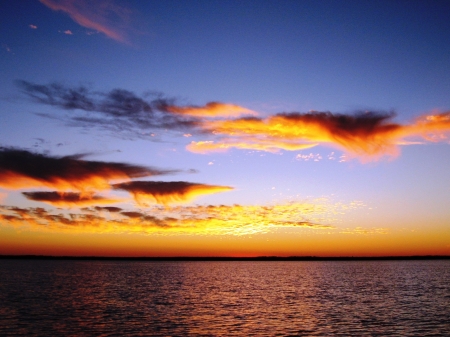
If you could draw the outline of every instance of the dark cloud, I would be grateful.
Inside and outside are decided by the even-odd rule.
[[[53,83],[44,85],[32,83],[27,81],[20,80],[15,82],[23,93],[39,103],[53,106],[71,112],[68,116],[59,117],[73,126],[84,127],[99,127],[117,132],[122,131],[149,131],[156,129],[182,130],[195,128],[198,124],[198,119],[191,116],[186,116],[170,112],[170,108],[175,100],[164,97],[160,94],[148,94],[141,97],[130,91],[122,89],[114,89],[108,92],[94,91],[86,86],[71,87],[58,83]],[[43,114],[45,116],[50,117],[52,116]]]
[[[125,212],[121,212],[121,214],[126,216],[130,218],[139,218],[143,217],[143,214],[139,212],[131,211],[123,211]]]
[[[390,122],[395,115],[391,112],[364,111],[351,114],[343,114],[327,112],[293,113],[281,113],[274,116],[279,117],[288,121],[297,122],[302,122],[311,125],[315,124],[320,125],[337,137],[348,138],[352,136],[368,137],[374,134],[393,131],[401,127],[400,125],[395,123]]]
[[[107,211],[113,213],[117,213],[123,210],[121,209],[123,208],[111,206],[103,206],[105,207],[99,206],[97,206],[93,208],[97,211]]]
[[[26,150],[2,147],[0,150],[0,186],[6,188],[13,189],[35,187],[47,187],[62,191],[74,189],[74,190],[83,191],[94,189],[99,190],[109,189],[110,182],[116,180],[125,180],[142,177],[172,174],[180,171],[170,170],[164,170],[148,167],[123,163],[92,161],[83,159],[86,155],[80,154],[69,156],[60,157],[43,154],[33,153]]]
[[[78,227],[83,226],[91,226],[96,227],[98,222],[104,220],[103,218],[93,215],[87,214],[70,214],[66,215],[62,214],[55,214],[41,207],[33,208],[34,207],[26,208],[4,206],[0,206],[0,220],[4,220],[13,225],[21,226],[25,225],[53,230],[57,227],[64,226]]]
[[[57,192],[53,191],[49,192],[45,191],[39,191],[35,192],[24,192],[22,193],[27,199],[35,201],[39,201],[47,203],[56,206],[82,206],[99,204],[106,203],[112,203],[120,201],[120,200],[109,199],[107,198],[89,193],[63,192]]]
[[[175,202],[184,202],[189,201],[197,196],[214,193],[232,190],[232,187],[201,184],[181,181],[166,182],[156,181],[132,181],[130,182],[122,183],[113,185],[113,188],[117,190],[124,190],[130,192],[138,203],[142,203],[145,201],[149,201],[164,205]]]
[[[280,118],[289,124],[292,123],[298,126],[304,125],[321,131],[322,133],[318,132],[318,141],[322,137],[338,144],[351,151],[372,154],[376,154],[385,151],[394,144],[389,138],[396,136],[403,127],[400,125],[391,121],[395,113],[380,112],[376,111],[367,111],[363,112],[357,112],[351,115],[326,112],[298,113],[284,113],[276,115],[275,119]],[[312,136],[312,141],[315,141],[314,136]]]
[[[155,226],[162,228],[168,228],[173,227],[167,223],[167,222],[160,218],[143,213],[135,211],[125,211],[120,213],[121,214],[129,218],[142,221],[144,223],[150,223],[154,225]]]

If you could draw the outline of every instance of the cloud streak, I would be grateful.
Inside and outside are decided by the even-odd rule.
[[[164,170],[148,167],[123,163],[92,161],[83,159],[86,155],[77,155],[60,157],[34,153],[24,150],[9,148],[0,148],[0,187],[8,189],[17,189],[39,187],[45,187],[55,189],[58,191],[68,191],[70,190],[89,193],[93,191],[106,190],[110,189],[110,184],[114,182],[150,176],[172,174],[178,172],[174,170]]]
[[[107,198],[90,193],[62,192],[50,191],[52,192],[42,191],[35,192],[24,192],[22,193],[27,199],[35,201],[43,202],[54,206],[61,207],[83,207],[102,204],[107,204],[116,203],[124,200],[117,199],[113,199]]]
[[[225,152],[232,148],[241,149],[262,151],[275,153],[280,150],[297,151],[307,149],[319,145],[316,143],[309,144],[305,143],[298,143],[286,141],[275,141],[273,140],[255,137],[238,137],[242,139],[230,138],[226,138],[216,142],[214,141],[193,141],[185,147],[189,152],[204,154],[212,152]]]
[[[61,11],[70,16],[73,21],[86,28],[92,29],[97,31],[112,39],[122,43],[128,43],[128,40],[126,32],[129,24],[131,11],[110,1],[101,0],[92,2],[84,0],[40,0],[41,3],[54,11]]]
[[[167,106],[167,111],[174,113],[183,115],[187,115],[199,117],[236,117],[242,115],[257,115],[257,112],[251,110],[238,105],[230,104],[226,104],[218,102],[208,102],[204,107],[198,106],[188,106],[184,107],[172,106]]]
[[[207,194],[212,194],[231,190],[234,188],[227,186],[221,186],[193,183],[181,181],[166,182],[154,181],[132,181],[113,185],[113,189],[127,191],[133,195],[136,202],[141,205],[144,205],[149,202],[165,205],[173,203],[188,202],[199,196]]]

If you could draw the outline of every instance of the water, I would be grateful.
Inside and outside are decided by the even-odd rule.
[[[108,261],[0,260],[0,336],[7,336],[409,336],[450,336],[450,260],[424,261],[409,261],[253,262],[142,262]]]

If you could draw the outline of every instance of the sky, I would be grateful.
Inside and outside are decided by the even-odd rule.
[[[449,1],[133,1],[9,0],[0,3],[0,254],[74,255],[81,256],[347,256],[450,255],[450,19]]]

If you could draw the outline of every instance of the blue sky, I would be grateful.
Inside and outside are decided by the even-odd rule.
[[[102,129],[99,125],[73,126],[67,116],[73,113],[85,113],[37,102],[16,81],[46,86],[58,82],[69,88],[85,86],[95,93],[107,93],[114,89],[125,89],[145,99],[147,93],[159,93],[166,98],[173,98],[176,106],[205,106],[209,101],[237,105],[257,112],[260,118],[269,118],[279,113],[305,113],[318,111],[351,116],[358,112],[393,113],[392,123],[412,125],[417,117],[443,114],[447,121],[450,104],[450,4],[445,1],[178,1],[99,1],[94,5],[81,0],[76,7],[65,0],[27,1],[3,1],[0,12],[0,93],[0,145],[8,149],[15,148],[56,157],[89,152],[88,160],[115,162],[182,170],[177,175],[157,177],[161,181],[185,181],[213,185],[234,187],[232,191],[201,196],[186,205],[271,205],[305,201],[328,207],[330,211],[311,222],[332,226],[338,233],[350,228],[363,241],[378,243],[388,236],[401,240],[404,232],[426,232],[430,239],[423,247],[432,247],[435,239],[436,250],[420,250],[417,242],[411,245],[411,251],[450,254],[450,245],[441,242],[450,239],[450,190],[448,126],[428,132],[426,139],[417,133],[397,140],[421,143],[395,146],[399,151],[395,157],[382,153],[378,156],[355,155],[347,148],[328,142],[321,142],[316,147],[293,151],[278,149],[275,153],[250,149],[230,149],[226,152],[201,154],[190,152],[185,147],[192,141],[211,141],[215,136],[200,134],[185,137],[187,131],[159,129],[134,129],[121,132]],[[58,208],[24,198],[21,190],[3,187],[0,196],[7,207],[44,207],[53,212],[60,212]],[[148,212],[152,210],[127,200],[121,207]],[[384,232],[371,238],[363,237],[355,228]],[[15,226],[5,222],[2,230],[17,231]],[[304,241],[304,233],[294,231],[294,237]],[[393,242],[385,254],[397,253]],[[61,212],[80,212],[77,206]],[[284,239],[280,237],[274,242],[281,247]]]

